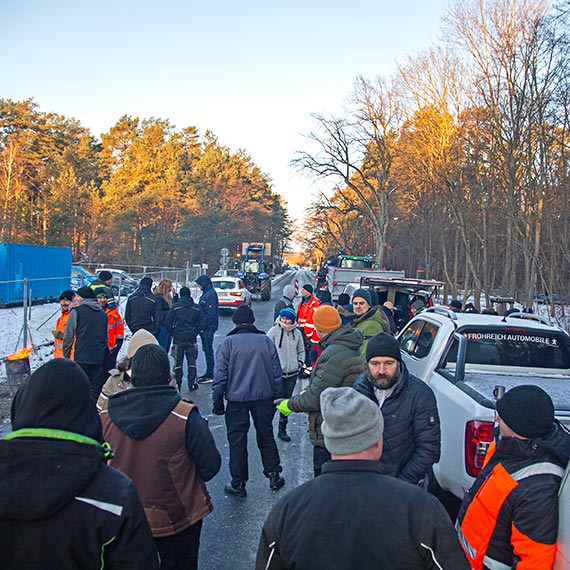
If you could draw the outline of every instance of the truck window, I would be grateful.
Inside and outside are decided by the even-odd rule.
[[[475,364],[558,369],[570,369],[570,348],[568,339],[561,333],[532,330],[521,327],[489,328],[483,329],[463,329],[458,331],[468,339],[466,359],[466,364]],[[446,362],[456,362],[457,354],[457,342],[454,342],[447,355]]]

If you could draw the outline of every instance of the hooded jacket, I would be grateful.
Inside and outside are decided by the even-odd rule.
[[[32,374],[27,383],[17,392],[12,405],[12,432],[0,441],[0,530],[3,545],[0,551],[0,567],[4,570],[20,570],[24,568],[61,569],[81,568],[87,570],[158,569],[158,559],[153,539],[135,487],[125,475],[104,464],[108,450],[101,445],[102,439],[101,425],[91,398],[89,380],[76,363],[63,359],[56,359],[45,364]]]
[[[290,330],[286,330],[280,322],[269,330],[267,335],[276,346],[283,373],[283,377],[291,377],[297,375],[305,359],[305,352],[303,336],[298,326],[293,326]]]
[[[409,373],[402,361],[399,379],[392,392],[383,403],[381,410],[384,421],[382,464],[386,474],[416,484],[424,478],[433,464],[440,460],[441,432],[436,400],[432,390],[428,385]],[[374,386],[366,371],[356,381],[352,387],[378,404],[374,391]]]
[[[161,305],[157,297],[151,291],[150,286],[142,284],[129,297],[125,309],[125,321],[133,334],[143,328],[155,336],[159,335],[162,325],[162,312]]]
[[[324,437],[321,430],[322,418],[320,410],[320,395],[326,388],[351,386],[359,375],[364,371],[364,362],[360,353],[360,347],[362,343],[362,334],[349,326],[344,326],[322,337],[319,346],[324,349],[311,373],[308,387],[299,394],[289,399],[288,408],[295,412],[309,412],[309,432],[311,444],[324,448]]]
[[[107,352],[108,338],[108,320],[106,312],[100,306],[97,299],[84,298],[76,308],[71,309],[65,328],[63,339],[63,353],[65,358],[70,358],[72,352],[74,361],[83,364],[101,365]]]
[[[102,403],[101,416],[105,438],[115,448],[115,457],[109,463],[131,477],[137,488],[153,533],[156,538],[177,534],[202,519],[214,509],[204,482],[214,477],[220,469],[221,458],[207,424],[195,405],[181,400],[176,388],[162,385],[138,386],[113,395]]]
[[[219,323],[218,298],[217,294],[212,284],[210,277],[206,275],[199,275],[195,282],[202,287],[202,294],[199,301],[199,305],[202,310],[204,317],[204,332],[215,332],[218,328]]]
[[[552,568],[555,556],[558,527],[558,490],[570,457],[570,436],[557,422],[548,436],[525,440],[503,436],[497,443],[493,442],[488,451],[485,465],[472,487],[465,495],[456,524],[461,544],[474,570],[485,570],[497,568],[515,568],[519,570],[532,570]]]
[[[263,331],[259,330],[252,324],[243,324],[235,327],[226,337],[219,346],[216,353],[213,389],[212,389],[214,409],[223,409],[223,399],[234,402],[246,402],[273,399],[281,395],[282,370],[276,347]]]
[[[283,295],[279,301],[275,304],[274,309],[274,322],[279,318],[279,314],[282,309],[287,308],[293,308],[293,300],[295,296],[295,291],[294,287],[290,285],[286,285],[283,289]]]

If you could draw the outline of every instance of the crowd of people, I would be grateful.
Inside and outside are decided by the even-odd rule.
[[[202,521],[214,508],[206,484],[219,473],[222,459],[203,413],[189,400],[180,398],[185,370],[189,392],[201,383],[212,385],[212,414],[224,416],[229,452],[230,479],[223,489],[236,502],[247,499],[249,427],[252,419],[268,489],[284,494],[268,515],[261,531],[256,570],[353,568],[514,570],[551,569],[556,551],[558,487],[570,457],[570,436],[555,419],[552,400],[540,387],[528,385],[511,389],[497,402],[497,430],[480,475],[465,496],[455,526],[445,508],[422,485],[441,454],[439,410],[432,389],[407,370],[396,338],[391,303],[379,304],[372,291],[358,288],[350,299],[316,299],[311,284],[302,285],[300,302],[295,308],[295,289],[286,285],[274,308],[274,323],[267,333],[257,328],[254,310],[243,304],[232,315],[234,327],[214,350],[213,341],[218,325],[217,296],[208,275],[197,278],[202,295],[196,304],[186,286],[174,297],[172,281],[162,280],[154,291],[152,279],[144,277],[125,305],[125,321],[132,334],[124,360],[116,363],[124,338],[124,324],[111,292],[112,274],[102,270],[94,284],[60,294],[61,313],[54,331],[54,359],[39,367],[15,396],[11,413],[13,431],[0,442],[0,471],[4,482],[0,498],[0,527],[6,546],[0,550],[0,568],[197,569]],[[285,493],[285,477],[273,425],[278,411],[277,438],[286,444],[292,440],[287,430],[290,414],[307,413],[315,478]],[[207,369],[199,378],[196,367],[199,335]]]

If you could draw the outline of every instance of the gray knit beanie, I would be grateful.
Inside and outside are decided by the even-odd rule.
[[[323,418],[322,429],[327,450],[332,454],[341,455],[348,455],[362,451],[377,443],[382,437],[384,422],[379,406],[371,400],[350,387],[328,388],[320,394],[320,407]]]
[[[361,298],[365,300],[371,307],[372,305],[372,301],[370,293],[368,290],[361,288],[356,290],[353,294],[352,299],[353,303],[355,298]]]

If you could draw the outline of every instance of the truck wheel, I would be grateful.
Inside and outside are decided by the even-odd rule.
[[[443,505],[447,511],[452,521],[455,522],[458,515],[461,504],[461,500],[450,492],[442,488],[437,481],[434,474],[433,469],[430,469],[422,484],[423,488],[438,499]]]
[[[271,284],[270,280],[266,279],[268,280],[263,280],[260,285],[260,295],[261,301],[269,301],[271,297]]]

